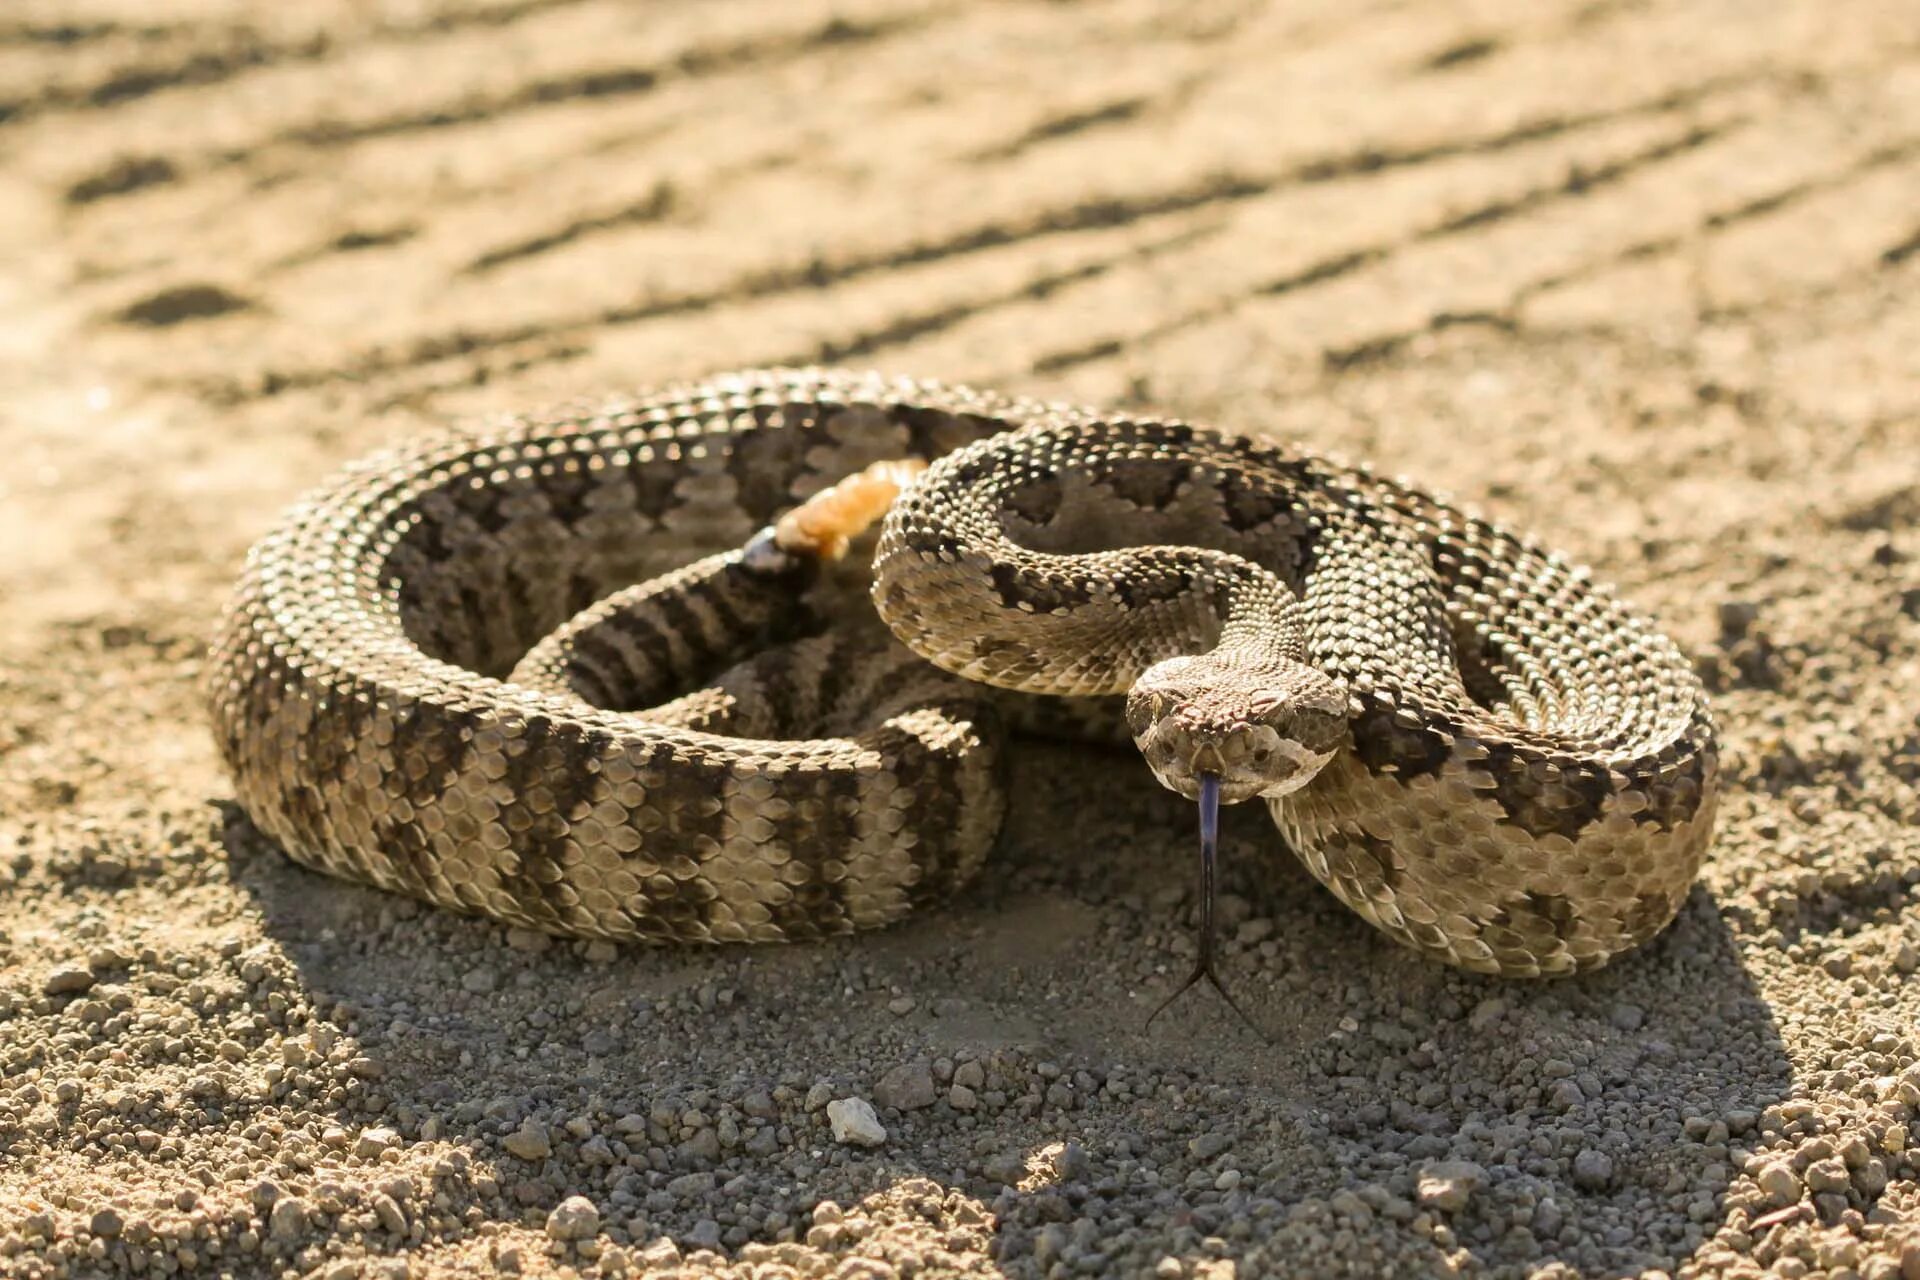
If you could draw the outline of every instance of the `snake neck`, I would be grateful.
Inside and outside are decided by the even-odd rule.
[[[1238,558],[1221,557],[1213,594],[1221,621],[1218,643],[1204,653],[1171,655],[1148,666],[1134,681],[1128,695],[1128,722],[1137,746],[1159,782],[1190,800],[1199,798],[1207,778],[1217,779],[1221,804],[1283,796],[1302,787],[1329,762],[1347,735],[1347,684],[1308,663],[1298,600],[1276,577]]]

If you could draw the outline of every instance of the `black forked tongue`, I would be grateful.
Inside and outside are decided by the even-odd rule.
[[[1215,773],[1202,774],[1199,798],[1200,857],[1199,945],[1195,966],[1182,983],[1152,1011],[1145,1024],[1146,1028],[1175,1000],[1203,979],[1212,986],[1227,1004],[1255,1034],[1266,1040],[1267,1036],[1240,1007],[1220,981],[1214,966],[1216,933],[1215,910],[1220,779]]]

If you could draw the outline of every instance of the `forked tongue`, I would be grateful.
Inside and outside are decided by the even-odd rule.
[[[1221,996],[1246,1025],[1264,1040],[1266,1035],[1239,1006],[1221,983],[1214,968],[1216,886],[1220,779],[1216,773],[1201,774],[1200,792],[1197,799],[1199,811],[1200,859],[1199,941],[1196,964],[1184,981],[1154,1009],[1147,1020],[1147,1027],[1177,998],[1204,978]]]

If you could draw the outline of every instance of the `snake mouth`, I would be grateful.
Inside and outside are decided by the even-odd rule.
[[[1166,742],[1142,742],[1143,755],[1158,782],[1186,799],[1200,803],[1210,782],[1221,805],[1235,805],[1259,798],[1272,799],[1290,794],[1306,786],[1333,757],[1334,751],[1316,752],[1296,742],[1275,739],[1259,752],[1228,761],[1218,749],[1208,744],[1186,751],[1169,750]]]

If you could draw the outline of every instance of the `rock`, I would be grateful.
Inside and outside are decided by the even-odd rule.
[[[275,1201],[269,1215],[269,1230],[274,1239],[289,1242],[297,1240],[306,1230],[308,1223],[308,1211],[305,1202],[300,1197],[284,1196]]]
[[[1328,1207],[1337,1215],[1363,1229],[1370,1223],[1374,1215],[1370,1206],[1351,1188],[1342,1188],[1331,1195],[1327,1200]]]
[[[1018,1152],[1007,1151],[991,1156],[982,1167],[982,1172],[989,1180],[1010,1187],[1015,1186],[1028,1175],[1024,1159]]]
[[[1090,1171],[1091,1162],[1084,1147],[1078,1141],[1067,1141],[1054,1156],[1053,1163],[1056,1174],[1062,1181],[1073,1182],[1084,1180]]]
[[[1610,1022],[1616,1029],[1626,1032],[1637,1031],[1644,1024],[1645,1012],[1640,1006],[1629,1003],[1622,1003],[1614,1006],[1610,1015]]]
[[[716,1176],[710,1171],[701,1171],[682,1175],[669,1180],[666,1185],[666,1190],[677,1199],[685,1200],[694,1199],[711,1193],[716,1187]]]
[[[546,1233],[551,1240],[566,1242],[591,1239],[599,1233],[600,1217],[597,1207],[587,1197],[575,1194],[561,1201],[548,1215],[545,1226]]]
[[[1579,1106],[1585,1099],[1579,1085],[1572,1079],[1564,1079],[1556,1082],[1549,1098],[1549,1104],[1556,1112],[1564,1112]]]
[[[953,1083],[977,1092],[984,1087],[984,1070],[978,1061],[967,1061],[956,1066],[953,1077]]]
[[[372,1198],[371,1205],[377,1219],[385,1231],[392,1235],[403,1237],[408,1234],[408,1224],[404,1213],[395,1199],[385,1192],[376,1192]]]
[[[88,991],[93,987],[95,980],[93,972],[85,966],[66,965],[55,969],[47,978],[42,987],[43,993],[49,996],[76,994]]]
[[[469,971],[461,978],[461,985],[465,991],[475,994],[489,994],[497,989],[497,976],[492,969],[482,966]]]
[[[697,1163],[711,1163],[719,1159],[721,1147],[719,1136],[713,1128],[702,1128],[678,1147],[680,1154],[688,1160]]]
[[[1487,997],[1476,1004],[1468,1018],[1470,1027],[1475,1030],[1483,1030],[1504,1016],[1508,1007],[1507,1002],[1499,997]]]
[[[124,1228],[124,1220],[121,1214],[115,1209],[108,1207],[95,1212],[89,1220],[89,1229],[93,1235],[104,1238],[117,1238]]]
[[[680,1248],[672,1238],[662,1236],[649,1242],[638,1250],[635,1256],[641,1265],[643,1273],[648,1273],[652,1270],[665,1270],[677,1265],[681,1260]]]
[[[1718,619],[1721,629],[1728,637],[1735,638],[1745,635],[1759,618],[1760,610],[1757,603],[1738,599],[1730,599],[1721,602],[1718,607]]]
[[[1805,1179],[1807,1186],[1817,1193],[1825,1192],[1844,1193],[1851,1188],[1851,1178],[1845,1164],[1841,1159],[1831,1157],[1814,1162],[1806,1169]]]
[[[543,1160],[549,1156],[552,1150],[550,1138],[545,1127],[536,1122],[529,1120],[519,1129],[503,1139],[503,1145],[510,1154],[527,1161]]]
[[[722,1240],[721,1228],[716,1219],[704,1218],[697,1221],[685,1237],[686,1243],[696,1248],[716,1251],[721,1248]]]
[[[849,1097],[827,1103],[826,1111],[834,1139],[843,1144],[877,1147],[887,1140],[887,1132],[880,1122],[872,1105],[859,1097]]]
[[[930,1062],[923,1058],[893,1067],[880,1080],[874,1088],[874,1099],[879,1105],[903,1111],[923,1108],[933,1105],[937,1095]]]
[[[1779,1205],[1793,1204],[1799,1200],[1802,1192],[1802,1184],[1790,1165],[1784,1161],[1775,1161],[1762,1168],[1756,1178],[1757,1185],[1774,1202]]]
[[[362,1131],[353,1147],[354,1155],[362,1159],[377,1159],[385,1150],[399,1145],[399,1135],[391,1128],[377,1127]]]
[[[974,1110],[978,1105],[978,1097],[973,1090],[955,1082],[949,1089],[948,1098],[949,1105],[956,1110],[965,1112]]]
[[[1232,1146],[1234,1139],[1232,1134],[1214,1131],[1200,1135],[1188,1141],[1188,1148],[1191,1155],[1200,1160],[1209,1160],[1220,1154]]]
[[[1585,1148],[1576,1154],[1573,1161],[1573,1181],[1576,1186],[1588,1190],[1598,1190],[1606,1188],[1611,1182],[1613,1175],[1613,1162],[1603,1151],[1593,1148]]]
[[[1444,1161],[1429,1165],[1422,1172],[1417,1183],[1417,1199],[1422,1206],[1448,1213],[1457,1213],[1466,1207],[1473,1192],[1485,1184],[1488,1175],[1483,1167],[1471,1161]]]
[[[1033,1242],[1033,1258],[1035,1263],[1044,1270],[1051,1267],[1054,1262],[1059,1259],[1065,1250],[1068,1240],[1065,1230],[1057,1223],[1044,1228],[1038,1233]]]

